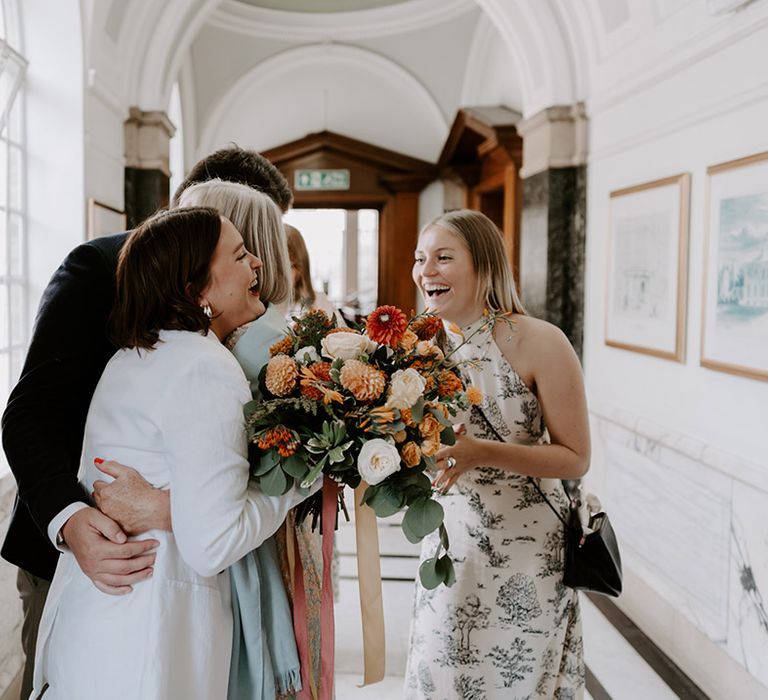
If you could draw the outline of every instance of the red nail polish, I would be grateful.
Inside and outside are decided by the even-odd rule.
[[[105,461],[101,458],[95,458],[94,460],[94,464],[101,464]]]

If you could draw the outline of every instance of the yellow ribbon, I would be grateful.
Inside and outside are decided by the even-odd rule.
[[[385,637],[379,545],[377,523],[375,514],[369,506],[360,503],[368,484],[361,482],[354,494],[358,580],[359,586],[363,639],[364,671],[363,686],[381,681],[385,675]]]

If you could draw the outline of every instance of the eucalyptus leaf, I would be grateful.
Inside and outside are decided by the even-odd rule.
[[[413,421],[418,424],[422,421],[425,402],[423,397],[420,397],[417,401],[411,408],[411,416]]]
[[[270,449],[261,456],[257,465],[256,464],[252,470],[253,476],[258,477],[262,476],[274,468],[279,462],[279,456],[276,450]]]
[[[303,479],[307,473],[309,468],[306,462],[298,456],[294,455],[283,460],[283,470],[289,475],[297,479]]]
[[[401,509],[400,505],[392,501],[390,496],[385,489],[379,489],[371,496],[367,498],[367,503],[374,511],[377,517],[383,518],[391,516]]]
[[[454,430],[452,426],[448,426],[443,429],[440,434],[440,441],[443,445],[450,446],[455,445],[456,441],[456,436]]]
[[[447,531],[444,524],[441,524],[439,528],[439,533],[440,541],[442,545],[443,549],[447,551],[449,548],[449,539]]]
[[[438,573],[436,569],[437,562],[438,560],[434,557],[425,560],[419,567],[419,574],[420,580],[425,589],[430,590],[434,589],[443,582],[443,575]]]
[[[435,501],[428,498],[419,498],[410,505],[403,519],[403,524],[414,534],[422,537],[432,532],[436,529],[443,523],[444,515],[443,507]]]
[[[452,561],[448,554],[446,554],[439,558],[436,568],[437,573],[443,573],[443,582],[446,587],[451,587],[456,581],[455,569]]]
[[[268,472],[260,478],[259,483],[260,488],[266,495],[273,496],[280,496],[287,492],[290,487],[289,481],[281,467],[278,465]]]
[[[412,532],[404,520],[401,524],[402,530],[405,536],[411,544],[416,544],[422,541],[423,537]]]

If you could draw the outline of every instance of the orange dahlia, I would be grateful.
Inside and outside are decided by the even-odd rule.
[[[481,390],[474,386],[471,385],[466,388],[466,394],[467,398],[471,404],[476,406],[481,404],[483,399],[483,394]]]
[[[288,354],[291,352],[293,345],[293,339],[289,336],[287,336],[282,339],[270,347],[270,356],[275,356],[281,354]]]
[[[384,373],[372,366],[358,360],[351,359],[346,361],[342,367],[339,375],[341,385],[352,393],[354,397],[360,401],[372,401],[380,397],[386,387],[386,377]]]
[[[366,335],[373,341],[393,348],[397,347],[407,328],[408,322],[406,315],[397,307],[389,305],[377,307],[368,317],[366,323]]]
[[[271,358],[267,365],[265,381],[267,389],[274,395],[280,397],[288,396],[295,388],[298,375],[298,368],[296,362],[291,358],[286,355],[279,354]]]
[[[463,390],[463,384],[459,378],[452,372],[448,370],[445,370],[439,373],[437,389],[439,397],[450,397]]]
[[[331,381],[330,371],[332,366],[330,362],[320,361],[308,366],[311,371],[319,380],[328,382]]]
[[[410,328],[418,337],[421,340],[432,340],[442,327],[442,321],[437,315],[429,314],[417,318],[412,321]]]

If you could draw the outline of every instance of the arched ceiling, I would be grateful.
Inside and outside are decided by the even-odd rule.
[[[364,10],[391,5],[399,4],[408,0],[237,0],[245,4],[270,9],[292,12],[313,13],[328,13]]]
[[[302,86],[307,64],[287,58],[309,55],[324,45],[339,47],[331,72],[315,72],[317,87],[356,114],[365,127],[381,121],[379,145],[395,150],[412,147],[413,138],[431,150],[445,135],[459,107],[501,104],[529,116],[551,104],[569,104],[582,98],[586,82],[584,25],[574,21],[570,0],[352,0],[166,0],[162,3],[147,3],[143,0],[114,0],[96,3],[80,0],[88,10],[88,57],[91,78],[125,110],[131,105],[147,110],[166,110],[173,85],[181,74],[184,113],[194,112],[190,120],[195,132],[186,152],[195,152],[230,119],[222,103],[248,110],[249,106],[236,99],[246,75],[256,75],[270,90],[258,95],[258,106],[274,115],[279,91],[285,118],[299,137],[319,121],[317,113],[302,109],[301,94],[293,97],[293,109],[285,100],[292,82]],[[421,105],[413,117],[425,131],[422,135],[389,129],[375,109],[387,108],[378,99],[356,104],[354,96],[368,94],[394,99],[391,110]],[[279,89],[258,70],[279,55],[282,74]],[[349,66],[338,69],[341,55],[364,57],[363,65],[376,67],[376,77]],[[327,98],[315,97],[311,104],[327,103]],[[392,90],[393,81],[400,81],[401,89]],[[441,116],[443,125],[435,123],[435,115]]]

